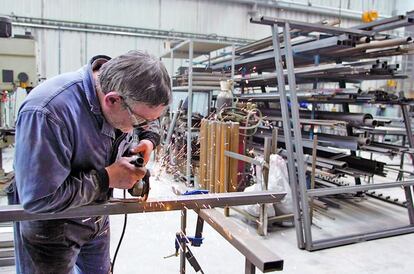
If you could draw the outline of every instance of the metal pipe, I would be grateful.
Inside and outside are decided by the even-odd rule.
[[[240,4],[244,4],[254,6],[254,5],[284,10],[315,14],[320,15],[331,16],[337,16],[343,18],[351,19],[360,21],[362,17],[362,11],[353,10],[342,8],[331,7],[327,6],[314,4],[310,4],[310,2],[303,2],[279,0],[278,1],[252,0],[227,0]],[[385,18],[390,17],[390,15],[380,15],[379,18]]]
[[[192,172],[191,168],[192,164],[192,146],[191,148],[192,140],[192,84],[193,78],[192,80],[193,68],[193,48],[194,44],[192,40],[189,40],[189,56],[188,79],[188,85],[187,108],[187,157],[186,170],[187,186],[191,185],[191,176]],[[194,189],[198,189],[199,187],[194,178]]]
[[[232,87],[232,93],[234,89],[235,77],[235,53],[236,55],[235,50],[235,44],[233,44],[232,47],[231,64],[231,76],[232,84],[231,89]]]
[[[350,39],[349,35],[344,34],[336,36],[300,44],[293,46],[293,49],[296,54],[296,58],[301,56],[299,53],[306,55],[309,51],[320,50],[331,47],[338,47],[342,42]],[[259,53],[252,56],[247,55],[246,57],[242,57],[235,61],[236,68],[240,67],[241,65],[245,66],[248,64],[252,64],[252,66],[256,66],[261,63],[265,62],[270,63],[270,67],[274,68],[273,58],[273,54],[272,50]],[[230,66],[231,64],[230,60],[222,60],[215,62],[214,61],[211,67],[214,70],[220,69],[224,66]],[[281,51],[281,55],[284,56],[286,51],[282,47]]]
[[[359,44],[352,48],[341,49],[333,51],[331,53],[336,55],[337,54],[344,54],[344,55],[356,52],[363,51],[370,49],[384,48],[389,47],[404,45],[406,45],[412,43],[412,38],[410,37],[405,37],[401,38],[391,39],[380,41],[373,41],[369,43]]]
[[[237,54],[244,54],[263,49],[272,45],[272,36],[270,36],[265,38],[248,44],[237,48],[236,51]],[[341,22],[338,19],[330,21],[329,21],[325,19],[322,20],[314,23],[317,24],[329,25],[332,26],[337,25]],[[294,30],[296,29],[291,30],[291,38],[294,38],[292,37],[302,36],[306,34],[306,32],[300,30]],[[282,43],[283,40],[283,33],[279,33],[279,38]]]
[[[378,19],[371,22],[358,25],[352,27],[352,28],[359,29],[370,30],[374,27],[399,21],[405,18],[405,16],[403,15],[399,15],[395,16],[381,19]]]
[[[280,201],[287,193],[268,191],[266,192],[253,192],[245,193],[241,192],[212,194],[207,194],[188,196],[177,196],[172,198],[148,199],[145,203],[136,198],[128,199],[113,199],[107,203],[90,205],[69,209],[63,212],[45,213],[30,213],[24,210],[21,205],[12,205],[0,206],[0,222],[35,220],[47,220],[97,216],[153,212],[168,211],[187,209],[201,209],[228,206],[232,206],[261,203],[274,203]]]
[[[377,125],[377,122],[370,113],[356,113],[340,112],[318,111],[314,111],[314,119],[330,120],[334,120],[345,121],[350,125],[356,127],[364,125],[373,126]],[[282,113],[282,109],[261,109],[263,115],[271,117],[272,116],[278,116],[280,117]],[[310,119],[312,118],[312,111],[301,110],[299,113],[301,118]]]
[[[197,39],[217,41],[222,41],[233,42],[239,44],[243,44],[253,42],[254,40],[249,39],[221,36],[186,32],[142,28],[119,26],[79,22],[40,18],[20,16],[12,15],[12,25],[17,26],[41,29],[47,29],[69,31],[105,34],[138,37],[145,37],[159,39],[177,39],[181,40],[188,39]]]

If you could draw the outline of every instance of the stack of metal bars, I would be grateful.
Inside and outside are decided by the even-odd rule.
[[[414,211],[410,186],[414,186],[414,181],[396,182],[381,184],[361,185],[307,190],[305,161],[296,159],[304,159],[302,135],[300,127],[298,100],[296,93],[296,83],[293,59],[293,48],[290,43],[290,26],[296,29],[313,30],[338,35],[352,35],[356,37],[367,37],[371,39],[378,34],[379,29],[384,30],[389,30],[388,25],[405,25],[413,22],[411,13],[405,16],[360,26],[358,29],[347,29],[327,27],[312,24],[274,18],[263,17],[258,20],[252,20],[252,22],[271,26],[272,32],[274,64],[276,68],[276,73],[283,124],[286,154],[288,161],[289,178],[293,193],[293,199],[295,218],[295,225],[299,248],[305,248],[309,250],[316,250],[345,244],[414,232]],[[397,187],[404,186],[407,202],[407,207],[409,218],[409,224],[405,226],[353,235],[324,239],[316,241],[312,240],[311,223],[309,212],[309,198],[336,194],[353,193],[375,189]],[[411,118],[408,112],[407,104],[400,102],[410,147],[414,148],[414,141],[412,137]],[[280,46],[278,27],[283,27],[284,47]],[[285,90],[286,78],[285,80],[284,63],[286,67],[287,81],[289,85],[289,91]],[[288,106],[288,93],[290,101],[290,110]]]
[[[313,56],[318,55],[320,64],[327,64],[356,61],[361,59],[400,55],[413,53],[414,49],[411,37],[397,37],[387,34],[382,34],[381,32],[409,25],[414,21],[414,12],[408,12],[407,14],[381,20],[371,23],[354,27],[351,29],[340,29],[328,25],[314,24],[317,28],[313,29],[306,27],[304,23],[290,21],[295,29],[291,33],[291,37],[294,38],[291,42],[294,55],[294,63],[295,67],[312,65],[315,62]],[[237,57],[235,61],[235,69],[250,72],[262,72],[274,70],[273,50],[270,37],[236,49]],[[215,60],[210,67],[214,70],[222,70],[230,66],[231,60],[229,58]],[[278,32],[278,38],[281,45],[281,54],[282,60],[285,60],[285,48],[283,35]],[[270,22],[272,18],[262,17],[262,22],[266,21]],[[320,32],[320,35],[311,35],[316,32]],[[277,22],[283,22],[280,18]],[[376,74],[374,70],[372,74]]]

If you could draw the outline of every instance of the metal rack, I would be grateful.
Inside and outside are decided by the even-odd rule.
[[[296,82],[291,41],[291,27],[297,29],[305,31],[310,30],[317,30],[324,33],[340,35],[348,34],[358,37],[371,37],[379,31],[392,29],[396,24],[401,25],[413,22],[412,15],[372,24],[360,26],[359,28],[349,29],[326,27],[325,26],[266,17],[250,21],[256,23],[270,26],[272,30],[273,54],[276,70],[277,84],[281,108],[286,149],[287,153],[289,178],[293,194],[294,223],[295,223],[298,247],[310,250],[315,250],[364,241],[414,232],[414,212],[411,188],[414,184],[412,180],[403,182],[399,181],[391,183],[324,188],[307,190],[306,181],[306,172],[303,151],[302,133],[300,128],[299,107],[296,91]],[[409,221],[409,225],[388,229],[381,229],[370,232],[318,240],[316,241],[312,239],[310,208],[309,200],[315,197],[346,193],[355,193],[367,190],[396,187],[404,187]],[[409,144],[412,149],[414,142],[411,127],[411,121],[406,104],[401,104]],[[288,86],[289,90],[285,89],[285,74]],[[282,27],[283,35],[279,34],[278,27]],[[284,43],[284,49],[280,45],[280,37]],[[284,69],[282,55],[283,55],[286,67],[286,72]],[[290,110],[288,106],[288,95],[291,103]]]
[[[176,45],[167,52],[162,55],[161,58],[171,58],[171,75],[173,74],[174,68],[174,58],[188,59],[189,66],[188,69],[188,85],[183,87],[173,87],[173,91],[179,89],[188,91],[188,95],[187,100],[188,104],[187,113],[187,143],[186,178],[187,184],[191,185],[191,164],[192,156],[191,141],[192,139],[191,134],[192,130],[193,96],[193,92],[209,92],[209,100],[211,100],[211,93],[214,88],[210,87],[201,87],[193,86],[193,60],[198,57],[204,55],[210,56],[211,52],[227,47],[232,46],[232,59],[233,61],[231,77],[234,78],[234,54],[235,44],[233,43],[219,41],[215,42],[205,40],[189,39]],[[194,186],[197,190],[199,187],[194,179]]]

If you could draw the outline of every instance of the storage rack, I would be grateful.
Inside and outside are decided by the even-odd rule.
[[[186,180],[188,185],[190,185],[192,178],[191,174],[192,156],[191,142],[192,138],[192,116],[193,92],[208,92],[209,96],[209,102],[211,99],[211,94],[213,90],[217,89],[216,87],[194,86],[193,83],[193,60],[198,57],[204,55],[210,56],[211,52],[231,46],[233,53],[236,45],[233,43],[218,41],[214,42],[207,40],[188,39],[176,45],[160,57],[163,58],[171,58],[171,76],[173,75],[174,67],[174,59],[187,59],[189,64],[188,69],[188,86],[173,87],[173,91],[182,90],[187,90],[187,131],[186,142],[187,146],[186,163]],[[232,79],[234,76],[234,55],[232,54],[231,75]],[[194,186],[197,190],[199,187],[195,179],[194,182]]]
[[[276,68],[278,95],[281,105],[285,144],[288,162],[289,178],[293,193],[293,206],[298,247],[310,250],[315,250],[368,240],[414,232],[414,213],[411,188],[414,184],[412,180],[403,182],[399,181],[391,183],[381,184],[347,186],[308,190],[306,184],[306,176],[305,162],[297,159],[304,159],[303,150],[302,133],[300,129],[299,107],[296,91],[296,82],[291,41],[291,27],[300,31],[319,31],[325,33],[334,34],[338,36],[349,35],[362,38],[367,37],[371,38],[380,31],[393,29],[397,26],[404,26],[413,22],[412,13],[407,15],[368,24],[351,29],[335,28],[312,24],[266,17],[260,18],[251,22],[271,26],[272,33],[273,50],[266,52],[266,58],[254,56],[249,58],[254,58],[266,67],[269,63],[269,56],[273,55]],[[339,237],[330,238],[316,241],[312,240],[311,221],[309,203],[310,198],[343,193],[355,193],[375,189],[395,187],[404,186],[407,203],[407,209],[409,217],[409,225],[395,228]],[[409,144],[413,149],[413,142],[411,126],[411,119],[407,108],[408,104],[401,100],[399,103],[401,107],[405,124]],[[247,59],[236,61],[236,67]],[[289,86],[289,90],[284,89],[286,79]],[[280,46],[280,38],[283,38],[284,48]],[[321,40],[314,42],[321,45],[326,42]],[[278,27],[282,27],[283,35],[279,34]],[[288,108],[288,95],[291,103],[291,109]],[[283,60],[285,61],[286,71],[284,71]],[[344,102],[345,111],[348,105]],[[295,59],[298,53],[295,49]],[[250,59],[248,64],[254,64]],[[387,79],[385,77],[379,77],[379,79]]]

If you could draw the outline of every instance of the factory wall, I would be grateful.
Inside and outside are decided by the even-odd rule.
[[[0,14],[59,20],[145,28],[208,34],[240,38],[259,39],[270,35],[270,28],[249,23],[250,15],[259,14],[310,22],[315,22],[320,20],[338,18],[340,12],[331,16],[324,16],[296,11],[282,10],[259,4],[270,1],[257,1],[259,5],[254,5],[254,1],[179,0],[108,0],[104,1],[92,0],[74,0],[70,1],[58,0],[16,0],[12,1],[0,0]],[[41,78],[49,78],[59,73],[75,70],[84,64],[92,56],[98,54],[105,54],[115,56],[132,49],[141,49],[157,56],[164,52],[163,39],[148,37],[134,37],[118,35],[88,33],[75,31],[56,30],[14,26],[14,33],[20,34],[30,30],[37,41],[38,55],[38,69]],[[317,5],[360,11],[375,8],[382,14],[389,14],[396,9],[396,1],[378,1],[366,0],[362,1],[312,0],[295,2]],[[344,19],[340,25],[345,27],[358,24],[358,20]],[[183,65],[183,61],[175,61],[174,66]],[[169,60],[165,60],[169,70]]]

